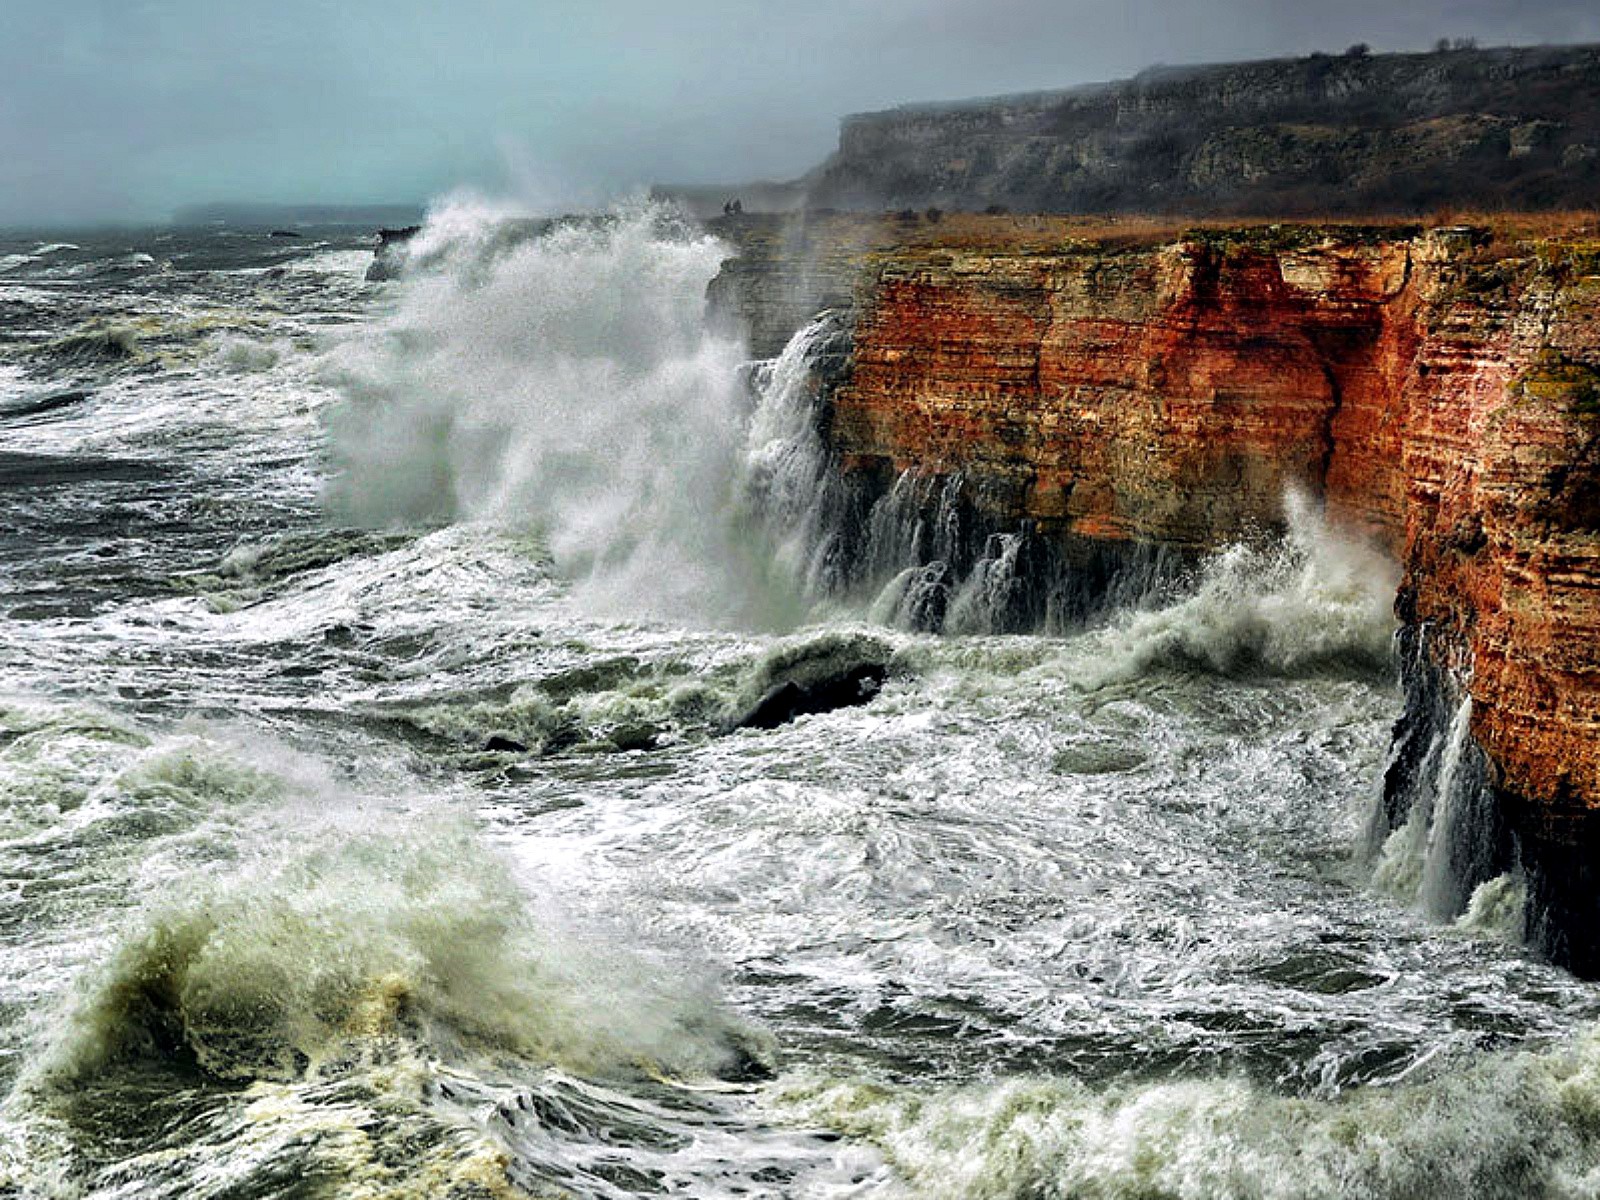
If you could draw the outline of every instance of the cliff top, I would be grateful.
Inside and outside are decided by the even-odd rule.
[[[1015,253],[1060,253],[1078,248],[1100,252],[1143,248],[1182,241],[1247,242],[1265,249],[1288,248],[1328,241],[1408,240],[1433,227],[1470,230],[1480,256],[1496,257],[1541,241],[1600,247],[1599,209],[1543,212],[1480,212],[1444,209],[1423,222],[1404,217],[1376,215],[1355,220],[1337,215],[1289,220],[1270,216],[1197,218],[1159,215],[1091,215],[946,212],[936,209],[876,213],[818,210],[795,214],[751,214],[708,220],[707,227],[744,255],[851,257],[907,249],[941,249]]]
[[[1290,92],[1308,97],[1341,99],[1356,89],[1374,92],[1384,101],[1402,99],[1432,107],[1483,106],[1505,101],[1504,87],[1532,74],[1587,73],[1600,66],[1600,44],[1481,48],[1470,47],[1378,54],[1361,51],[1202,64],[1154,65],[1131,77],[1057,88],[961,99],[912,102],[844,116],[840,124],[873,124],[901,117],[912,119],[993,113],[1009,113],[1106,104],[1134,97],[1156,100],[1175,94],[1187,98],[1201,92],[1230,96],[1235,104],[1277,104]],[[1524,98],[1533,104],[1560,98],[1547,92]]]

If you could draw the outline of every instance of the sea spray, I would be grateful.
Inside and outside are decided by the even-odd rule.
[[[1510,942],[1520,941],[1524,937],[1527,888],[1520,871],[1512,871],[1495,877],[1476,886],[1469,897],[1466,909],[1456,921],[1457,927],[1467,931],[1483,934]]]
[[[1455,845],[1469,821],[1470,814],[1462,811],[1468,807],[1470,782],[1465,776],[1465,761],[1470,749],[1472,706],[1471,697],[1462,699],[1445,735],[1431,812],[1416,814],[1426,825],[1426,842],[1421,864],[1419,901],[1430,914],[1439,918],[1452,918],[1459,910],[1454,859]]]
[[[1346,668],[1369,672],[1392,667],[1395,620],[1391,609],[1397,572],[1392,562],[1374,550],[1344,538],[1328,527],[1316,505],[1293,491],[1285,497],[1286,534],[1281,541],[1261,545],[1237,544],[1224,549],[1202,564],[1190,593],[1161,607],[1123,610],[1101,635],[1108,649],[1103,669],[1083,682],[1095,686],[1134,679],[1156,669],[1193,669],[1222,674],[1257,672],[1291,674]]]
[[[314,828],[278,827],[237,868],[172,885],[132,925],[105,967],[91,972],[41,1064],[41,1080],[81,1081],[134,1062],[190,1065],[215,1080],[289,1080],[370,1054],[376,1045],[411,1043],[414,1051],[450,1057],[509,1054],[586,1073],[642,1072],[697,1076],[745,1064],[759,1040],[719,1014],[709,989],[681,980],[669,988],[646,959],[542,925],[535,913],[557,920],[550,904],[536,905],[468,825],[447,817],[393,814],[384,833],[358,833],[341,820]]]
[[[817,601],[839,592],[844,584],[841,539],[843,533],[836,467],[822,439],[823,410],[827,400],[818,366],[827,356],[839,353],[839,339],[849,336],[847,327],[841,327],[841,313],[825,313],[794,334],[779,357],[757,378],[757,403],[749,424],[741,472],[741,498],[747,510],[759,522],[783,572],[806,598]]]
[[[359,522],[478,521],[537,528],[562,571],[580,585],[591,608],[780,625],[793,619],[768,576],[768,558],[737,519],[735,489],[744,437],[738,372],[746,353],[736,340],[709,332],[704,318],[705,290],[728,250],[654,205],[626,206],[605,217],[508,228],[503,212],[457,206],[435,213],[410,252],[414,268],[400,284],[394,311],[376,331],[341,345],[328,364],[347,399],[329,418],[337,476],[329,492],[334,511]]]

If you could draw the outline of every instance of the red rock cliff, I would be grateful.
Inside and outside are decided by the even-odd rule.
[[[845,470],[962,476],[995,519],[1029,519],[1063,538],[1203,549],[1279,523],[1285,485],[1300,484],[1323,494],[1333,518],[1386,544],[1404,567],[1398,610],[1410,625],[1427,628],[1431,658],[1474,697],[1473,731],[1524,837],[1600,847],[1600,252],[1576,240],[1493,239],[1465,228],[1430,231],[1276,228],[1206,232],[1143,248],[1072,242],[1054,248],[930,240],[858,257],[854,371],[834,395],[829,435]]]
[[[854,377],[835,395],[832,437],[848,469],[874,464],[993,482],[974,493],[1061,534],[1205,548],[1278,523],[1286,484],[1321,490],[1334,517],[1381,538],[1402,560],[1409,617],[1451,632],[1452,652],[1475,700],[1474,730],[1510,789],[1555,817],[1600,805],[1600,374],[1600,264],[1575,247],[1545,244],[1515,257],[1489,257],[1465,230],[1409,237],[1296,230],[1205,236],[1154,248],[1118,251],[1089,246],[1052,254],[916,249],[887,255],[860,287]]]

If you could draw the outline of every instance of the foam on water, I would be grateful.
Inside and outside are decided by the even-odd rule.
[[[1195,668],[1227,675],[1255,670],[1291,674],[1341,667],[1369,670],[1386,668],[1393,662],[1393,597],[1399,574],[1391,559],[1335,534],[1309,499],[1293,492],[1285,497],[1286,535],[1281,542],[1264,546],[1242,544],[1229,547],[1204,563],[1190,595],[1158,609],[1122,613],[1107,632],[1108,660],[1098,677],[1087,682],[1101,684],[1134,678],[1156,668]]]
[[[505,1138],[486,1138],[468,1114],[490,1087],[539,1086],[543,1076],[611,1080],[624,1088],[750,1072],[772,1053],[766,1034],[727,1013],[704,969],[630,942],[624,930],[568,910],[558,896],[531,894],[469,824],[424,802],[408,806],[342,795],[330,771],[281,747],[243,747],[201,733],[156,738],[89,710],[74,712],[34,704],[4,709],[8,758],[0,761],[0,778],[14,791],[61,798],[39,821],[89,848],[105,847],[104,826],[119,824],[103,873],[115,877],[133,848],[156,886],[111,942],[39,1020],[20,1081],[0,1111],[0,1182],[48,1192],[56,1159],[79,1163],[67,1195],[137,1179],[159,1194],[225,1194],[228,1186],[267,1189],[286,1161],[315,1164],[354,1189],[386,1179],[419,1195],[472,1178],[512,1195]],[[152,1086],[187,1115],[191,1136],[177,1153],[162,1146],[164,1110],[141,1114],[142,1098]],[[104,1173],[78,1154],[113,1125],[122,1148]],[[41,779],[35,747],[53,738],[55,774]],[[92,735],[95,745],[69,755],[79,735]],[[558,1174],[566,1151],[545,1147]],[[413,1147],[396,1165],[388,1144]],[[73,816],[92,808],[102,810],[94,823]],[[183,819],[151,821],[176,806]]]
[[[1284,1098],[1235,1080],[1203,1080],[1095,1089],[1068,1079],[1029,1078],[947,1090],[812,1078],[789,1080],[775,1095],[781,1112],[879,1144],[919,1197],[941,1200],[1020,1200],[1037,1197],[1299,1200],[1520,1200],[1534,1196],[1576,1200],[1600,1189],[1600,1034],[1588,1032],[1566,1051],[1511,1055],[1422,1083],[1354,1091],[1333,1102]]]

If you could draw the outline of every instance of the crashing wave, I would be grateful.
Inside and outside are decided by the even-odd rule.
[[[713,238],[685,228],[663,209],[642,204],[589,220],[550,224],[536,235],[508,229],[502,213],[455,206],[434,214],[409,249],[415,266],[398,285],[396,307],[379,336],[346,343],[329,364],[347,399],[329,419],[338,474],[328,496],[335,512],[362,523],[487,522],[539,530],[559,566],[596,607],[780,624],[767,556],[754,546],[734,515],[736,466],[743,442],[738,373],[745,356],[738,342],[706,331],[704,293],[727,251]]]
[[[47,1079],[79,1081],[129,1062],[162,1062],[222,1080],[292,1080],[400,1042],[445,1056],[506,1054],[595,1075],[627,1071],[695,1077],[746,1069],[760,1039],[722,1016],[707,992],[690,987],[666,988],[646,963],[551,936],[530,918],[528,898],[468,829],[432,822],[400,833],[311,839],[329,844],[217,883],[195,883],[187,896],[156,906],[88,984],[45,1062]]]
[[[1293,493],[1286,500],[1287,534],[1281,542],[1261,546],[1241,544],[1229,547],[1205,562],[1187,597],[1158,608],[1123,611],[1103,633],[1104,663],[1084,678],[1089,686],[1125,681],[1163,668],[1231,675],[1255,672],[1294,674],[1328,669],[1385,670],[1393,665],[1395,566],[1378,552],[1342,539],[1329,529],[1312,503]]]

